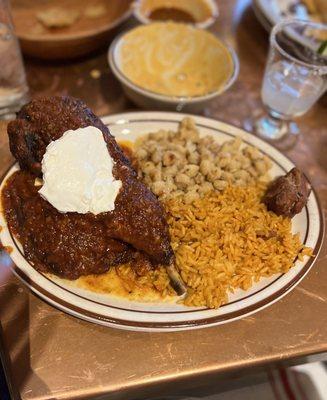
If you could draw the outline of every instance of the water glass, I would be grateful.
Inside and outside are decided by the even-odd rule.
[[[10,11],[9,0],[0,0],[0,119],[9,119],[14,116],[14,112],[21,108],[22,105],[28,101],[28,87],[26,81],[25,73],[19,44],[14,32]]]
[[[261,95],[263,103],[269,113],[255,122],[255,133],[268,140],[277,140],[282,139],[289,135],[298,134],[299,130],[293,119],[306,113],[326,90],[327,86],[327,57],[321,53],[325,45],[324,38],[327,38],[327,25],[294,19],[284,21],[276,25],[273,29],[270,36],[270,48],[263,81]]]

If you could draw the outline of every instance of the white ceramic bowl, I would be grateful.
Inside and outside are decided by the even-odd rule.
[[[138,106],[142,108],[151,110],[174,111],[180,111],[194,113],[202,110],[207,107],[210,101],[222,94],[235,82],[239,72],[239,63],[238,58],[235,52],[230,46],[226,45],[233,59],[233,73],[225,85],[217,90],[204,95],[189,97],[162,95],[144,88],[132,82],[121,70],[119,56],[120,45],[122,44],[122,40],[127,31],[116,38],[112,43],[108,52],[108,62],[113,73],[120,82],[127,97]]]
[[[211,14],[212,14],[209,18],[201,22],[196,23],[192,24],[194,26],[198,28],[206,29],[210,27],[216,20],[219,14],[218,6],[214,0],[205,0],[211,10]],[[141,8],[143,0],[135,0],[133,4],[134,13],[133,13],[138,22],[142,23],[143,24],[147,24],[155,21],[149,19],[141,12]]]

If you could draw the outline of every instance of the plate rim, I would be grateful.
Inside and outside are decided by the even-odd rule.
[[[275,25],[282,20],[281,16],[276,14],[272,6],[271,5],[271,0],[254,0],[257,7],[262,14],[267,20],[270,24],[274,26]]]
[[[30,289],[44,300],[59,309],[80,318],[103,325],[122,329],[146,331],[176,331],[201,328],[218,325],[240,319],[255,313],[273,304],[279,300],[292,290],[306,275],[312,267],[318,256],[324,238],[325,224],[319,198],[316,191],[312,185],[311,185],[318,212],[319,222],[319,232],[316,244],[314,249],[315,257],[308,259],[296,276],[289,282],[282,287],[265,298],[251,305],[247,306],[241,310],[241,315],[236,315],[240,311],[233,311],[226,314],[207,317],[198,320],[194,320],[163,322],[156,322],[121,320],[100,315],[68,303],[40,287],[33,287],[28,276],[16,266],[12,260],[12,268],[14,272]],[[120,120],[130,123],[141,122],[159,122],[157,117],[161,117],[164,122],[178,123],[183,117],[190,116],[195,119],[197,125],[207,122],[206,127],[210,129],[216,125],[215,129],[220,130],[227,129],[232,136],[240,132],[245,137],[249,133],[233,125],[209,118],[190,114],[169,112],[153,112],[129,112],[109,115],[101,118],[107,126],[118,125]],[[263,145],[284,158],[284,160],[293,165],[291,160],[277,149],[259,138],[255,137],[255,141],[259,141]],[[0,180],[1,186],[5,178],[16,163],[14,163],[4,173]],[[59,304],[55,299],[60,300]]]
[[[260,7],[258,4],[258,0],[252,0],[252,8],[256,18],[261,25],[266,31],[269,34],[273,27],[272,23],[264,14],[260,8]]]

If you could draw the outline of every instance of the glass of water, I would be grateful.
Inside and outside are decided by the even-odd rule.
[[[267,114],[255,122],[255,133],[266,139],[277,141],[293,134],[298,134],[299,130],[293,119],[306,113],[326,90],[327,86],[327,25],[294,19],[292,20],[285,20],[274,27],[270,36],[270,48],[264,76],[261,95],[263,103],[267,110]]]
[[[12,21],[10,13],[9,0],[0,0],[0,119],[10,119],[14,117],[14,113],[25,103],[28,101],[28,87],[26,81],[25,73],[19,44],[14,32]]]

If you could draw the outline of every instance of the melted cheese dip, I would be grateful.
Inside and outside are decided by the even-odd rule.
[[[233,59],[227,47],[211,33],[185,24],[168,22],[166,23],[155,23],[138,27],[132,30],[124,36],[118,50],[118,62],[122,71],[134,84],[157,93],[172,96],[183,96],[187,97],[204,95],[218,90],[226,84],[233,72]]]

